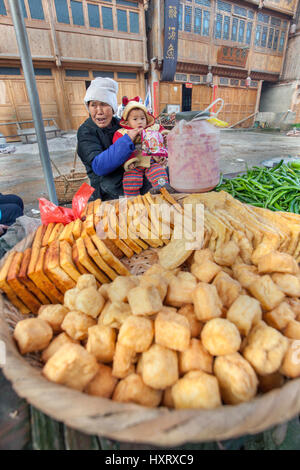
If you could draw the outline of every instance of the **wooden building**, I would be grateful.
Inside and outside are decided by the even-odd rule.
[[[300,123],[300,2],[295,16],[293,19],[290,31],[283,69],[279,82],[275,84],[269,84],[263,88],[260,111],[265,112],[278,112],[285,113],[289,110],[294,113],[294,123]]]
[[[145,95],[145,73],[148,69],[144,5],[143,0],[21,0],[22,9],[30,44],[43,118],[54,118],[60,128],[65,130],[76,129],[87,117],[87,112],[83,104],[86,88],[92,79],[99,76],[113,77],[119,84],[119,103],[124,95],[132,96]],[[0,0],[0,123],[33,120],[29,102],[8,0]],[[0,131],[5,135],[17,134],[16,125],[0,126]]]
[[[154,101],[158,106],[160,113],[168,104],[179,105],[181,110],[203,110],[216,98],[220,97],[224,99],[224,106],[219,117],[233,125],[258,111],[262,82],[277,83],[282,74],[291,20],[295,14],[298,0],[229,0],[180,0],[179,9],[178,54],[176,72],[173,83],[161,81],[164,57],[163,56],[165,35],[163,30],[165,7],[165,0],[152,0],[149,4],[147,18],[151,32],[148,38],[149,52],[151,58],[151,67]],[[253,117],[242,122],[241,126],[248,127],[253,124]],[[213,82],[207,84],[209,78]]]

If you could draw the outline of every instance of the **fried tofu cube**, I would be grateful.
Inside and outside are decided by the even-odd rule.
[[[169,312],[159,312],[156,318],[154,323],[155,329],[155,340],[156,344],[160,344],[162,346],[179,351],[185,351],[189,346],[191,335],[191,331],[189,322],[187,318],[177,313]]]
[[[264,376],[277,371],[280,367],[288,347],[288,340],[280,332],[273,328],[268,326],[262,321],[253,328],[247,338],[246,344],[243,350],[243,355],[253,367],[258,374]]]
[[[241,343],[241,337],[238,328],[232,323],[226,319],[220,318],[215,318],[208,321],[204,326],[201,333],[201,340],[204,347],[212,356],[221,356],[235,353],[240,349]]]
[[[213,376],[202,371],[190,371],[172,387],[172,395],[175,408],[180,409],[192,408],[197,409],[214,409],[221,405],[221,399],[219,387],[217,379]]]
[[[163,306],[160,294],[157,288],[151,286],[149,287],[145,287],[137,286],[130,290],[128,294],[128,302],[134,315],[143,315],[145,316],[152,315],[159,312]]]
[[[289,322],[295,319],[295,314],[288,303],[284,301],[284,302],[280,303],[276,308],[264,314],[264,321],[270,326],[279,330],[283,330],[287,326]]]
[[[113,360],[113,367],[112,372],[113,376],[121,379],[134,372],[134,363],[136,359],[136,354],[133,349],[122,344],[117,341],[116,346],[115,352]]]
[[[64,306],[70,310],[75,310],[75,302],[76,298],[80,291],[76,288],[72,288],[72,289],[67,290],[64,295]]]
[[[285,382],[285,378],[284,375],[277,371],[272,374],[270,374],[263,376],[258,376],[259,384],[259,391],[263,393],[266,393],[272,390],[277,388],[281,388]]]
[[[277,286],[269,275],[264,275],[257,280],[252,283],[248,288],[251,294],[258,300],[259,300],[264,310],[272,310],[278,306],[284,299],[285,295]]]
[[[198,320],[203,321],[207,321],[213,318],[222,316],[222,303],[218,294],[216,287],[212,285],[200,282],[194,290],[191,296],[194,306],[196,316]]]
[[[104,325],[119,329],[123,323],[128,317],[132,315],[131,309],[128,303],[122,302],[107,302],[104,307],[99,318],[99,323]]]
[[[216,358],[214,364],[214,372],[219,384],[222,398],[225,403],[233,405],[249,401],[256,396],[258,381],[255,371],[249,363],[237,352],[233,354],[222,356]]]
[[[199,339],[192,338],[189,346],[186,350],[179,353],[179,371],[181,375],[182,375],[192,370],[201,370],[208,373],[212,373],[213,360],[213,356],[206,350]]]
[[[178,368],[178,362],[177,353],[158,344],[154,344],[147,351],[142,354],[142,377],[145,384],[155,389],[162,390],[174,384],[179,379]]]
[[[128,376],[119,382],[116,387],[112,398],[114,401],[126,403],[135,403],[143,406],[150,407],[156,407],[160,404],[162,397],[162,391],[153,389],[146,385],[143,381],[141,376],[137,374],[133,373]]]
[[[109,299],[108,294],[108,290],[109,284],[103,284],[99,287],[98,291],[103,297],[105,300],[106,302]]]
[[[262,310],[259,301],[247,295],[239,295],[235,301],[231,305],[227,312],[226,319],[235,324],[239,331],[242,336],[247,336],[253,326],[262,320]]]
[[[299,321],[300,319],[300,299],[288,298],[286,300],[291,308],[295,314],[297,320]]]
[[[191,266],[191,272],[199,281],[209,283],[213,280],[216,275],[221,271],[221,267],[215,263],[209,260],[205,260],[202,264],[194,263]]]
[[[98,372],[98,365],[95,357],[87,352],[83,347],[77,344],[65,344],[49,359],[43,369],[43,373],[46,378],[51,381],[77,390],[82,391]]]
[[[207,249],[195,250],[193,257],[194,264],[195,263],[196,263],[200,265],[204,262],[207,261],[212,261],[213,263],[214,259],[213,253],[210,249],[206,248]]]
[[[234,264],[232,267],[233,273],[233,277],[240,283],[242,287],[247,288],[255,281],[260,278],[257,267],[253,265],[241,264]]]
[[[283,330],[283,333],[287,338],[300,340],[300,322],[295,320],[291,320]]]
[[[42,358],[42,361],[46,363],[55,352],[60,348],[66,344],[79,344],[79,342],[74,340],[70,337],[64,332],[57,336],[52,340],[47,348],[43,350],[41,358]]]
[[[300,344],[298,340],[290,340],[287,350],[280,368],[280,373],[289,378],[295,378],[300,377]]]
[[[300,279],[296,276],[290,275],[292,274],[280,273],[273,273],[271,276],[276,285],[287,295],[291,297],[299,297],[300,295]]]
[[[148,350],[153,340],[154,334],[154,330],[153,323],[150,319],[142,317],[131,315],[124,321],[119,331],[118,340],[121,343],[126,346],[133,348],[135,352],[140,353]]]
[[[239,246],[233,241],[229,241],[229,242],[217,248],[214,254],[214,261],[218,264],[224,266],[231,266],[235,263],[240,250]]]
[[[162,276],[157,274],[154,274],[150,275],[144,275],[140,277],[140,284],[138,284],[142,287],[145,287],[152,286],[157,288],[159,292],[162,302],[163,302],[166,296],[168,288],[168,283],[166,279]]]
[[[107,289],[108,295],[109,298],[111,302],[124,302],[128,301],[128,295],[129,291],[135,287],[136,287],[136,282],[135,284],[134,280],[127,276],[118,276],[109,286]]]
[[[108,363],[112,362],[114,356],[116,341],[116,333],[114,329],[108,326],[94,325],[88,329],[88,338],[86,348],[88,352],[94,355],[99,362]]]
[[[188,320],[190,325],[191,333],[191,337],[194,338],[199,338],[201,331],[203,327],[203,323],[200,322],[197,318],[195,312],[194,305],[190,304],[187,304],[180,308],[177,313],[185,316]]]
[[[75,302],[75,309],[80,311],[93,318],[97,318],[102,310],[105,304],[105,300],[102,295],[98,291],[98,290],[91,286],[83,289],[77,294]]]
[[[242,288],[239,282],[233,279],[227,274],[224,272],[220,272],[215,278],[213,282],[217,290],[219,296],[224,307],[229,308],[232,304],[237,298],[240,294]]]
[[[54,304],[50,305],[47,305],[40,309],[38,313],[38,318],[39,318],[47,322],[51,327],[54,333],[55,332],[61,332],[61,325],[65,317],[69,310],[64,306],[60,304]]]
[[[77,282],[76,287],[77,289],[82,290],[88,287],[95,287],[93,288],[97,289],[97,284],[95,276],[92,274],[84,274],[80,276]]]
[[[79,311],[73,310],[68,313],[65,317],[61,325],[62,330],[64,330],[72,339],[80,341],[87,339],[88,335],[88,328],[95,325],[96,321],[91,317]]]
[[[52,338],[53,334],[52,328],[50,326],[45,320],[38,318],[26,318],[28,319],[21,320],[17,323],[14,331],[13,336],[17,343],[21,354],[26,354],[32,352],[39,351],[45,349],[49,344]]]
[[[289,254],[276,251],[273,251],[259,258],[258,263],[258,273],[273,273],[277,272],[280,273],[299,274],[299,268],[297,263],[295,259]]]
[[[177,276],[170,279],[167,294],[165,301],[166,304],[175,307],[180,307],[185,304],[190,303],[191,299],[191,295],[195,288],[197,284],[197,280],[196,280],[195,276],[190,273],[186,272],[179,272]]]
[[[111,397],[118,382],[118,379],[112,375],[112,368],[106,365],[102,364],[98,364],[98,371],[92,380],[88,384],[84,391],[88,394],[93,396],[97,396],[105,398],[111,398]]]

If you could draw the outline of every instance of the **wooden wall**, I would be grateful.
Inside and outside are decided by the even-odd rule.
[[[192,84],[192,110],[204,110],[212,103],[213,99],[222,98],[224,101],[224,106],[218,117],[232,125],[256,112],[257,96],[260,92],[259,87],[255,88],[249,88],[225,86],[217,86],[215,96],[213,96],[213,88],[206,85],[196,85]],[[160,82],[160,113],[167,104],[175,104],[182,105],[182,88],[186,85],[174,82],[172,83]],[[250,127],[253,123],[255,118],[250,118],[239,125],[238,127]]]

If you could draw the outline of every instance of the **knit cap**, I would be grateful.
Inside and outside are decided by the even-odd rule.
[[[122,126],[122,121],[126,121],[131,110],[136,109],[140,109],[145,113],[147,120],[147,126],[154,124],[155,120],[153,116],[149,114],[145,105],[139,102],[139,97],[132,98],[134,99],[128,101],[122,114],[122,119],[120,123]]]
[[[118,108],[117,101],[118,83],[111,78],[103,77],[98,77],[93,80],[87,90],[84,98],[84,102],[88,111],[88,103],[91,101],[100,101],[106,103],[111,106],[115,114]]]

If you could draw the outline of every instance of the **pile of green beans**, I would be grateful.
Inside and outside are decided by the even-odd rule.
[[[239,175],[232,179],[225,179],[222,174],[220,180],[214,191],[219,191],[224,190],[242,202],[250,204],[254,206],[265,208],[275,211],[286,211],[300,214],[300,170],[299,165],[291,163],[285,164],[283,159],[277,165],[270,169],[263,167],[259,167],[255,166],[247,170],[245,174]]]

